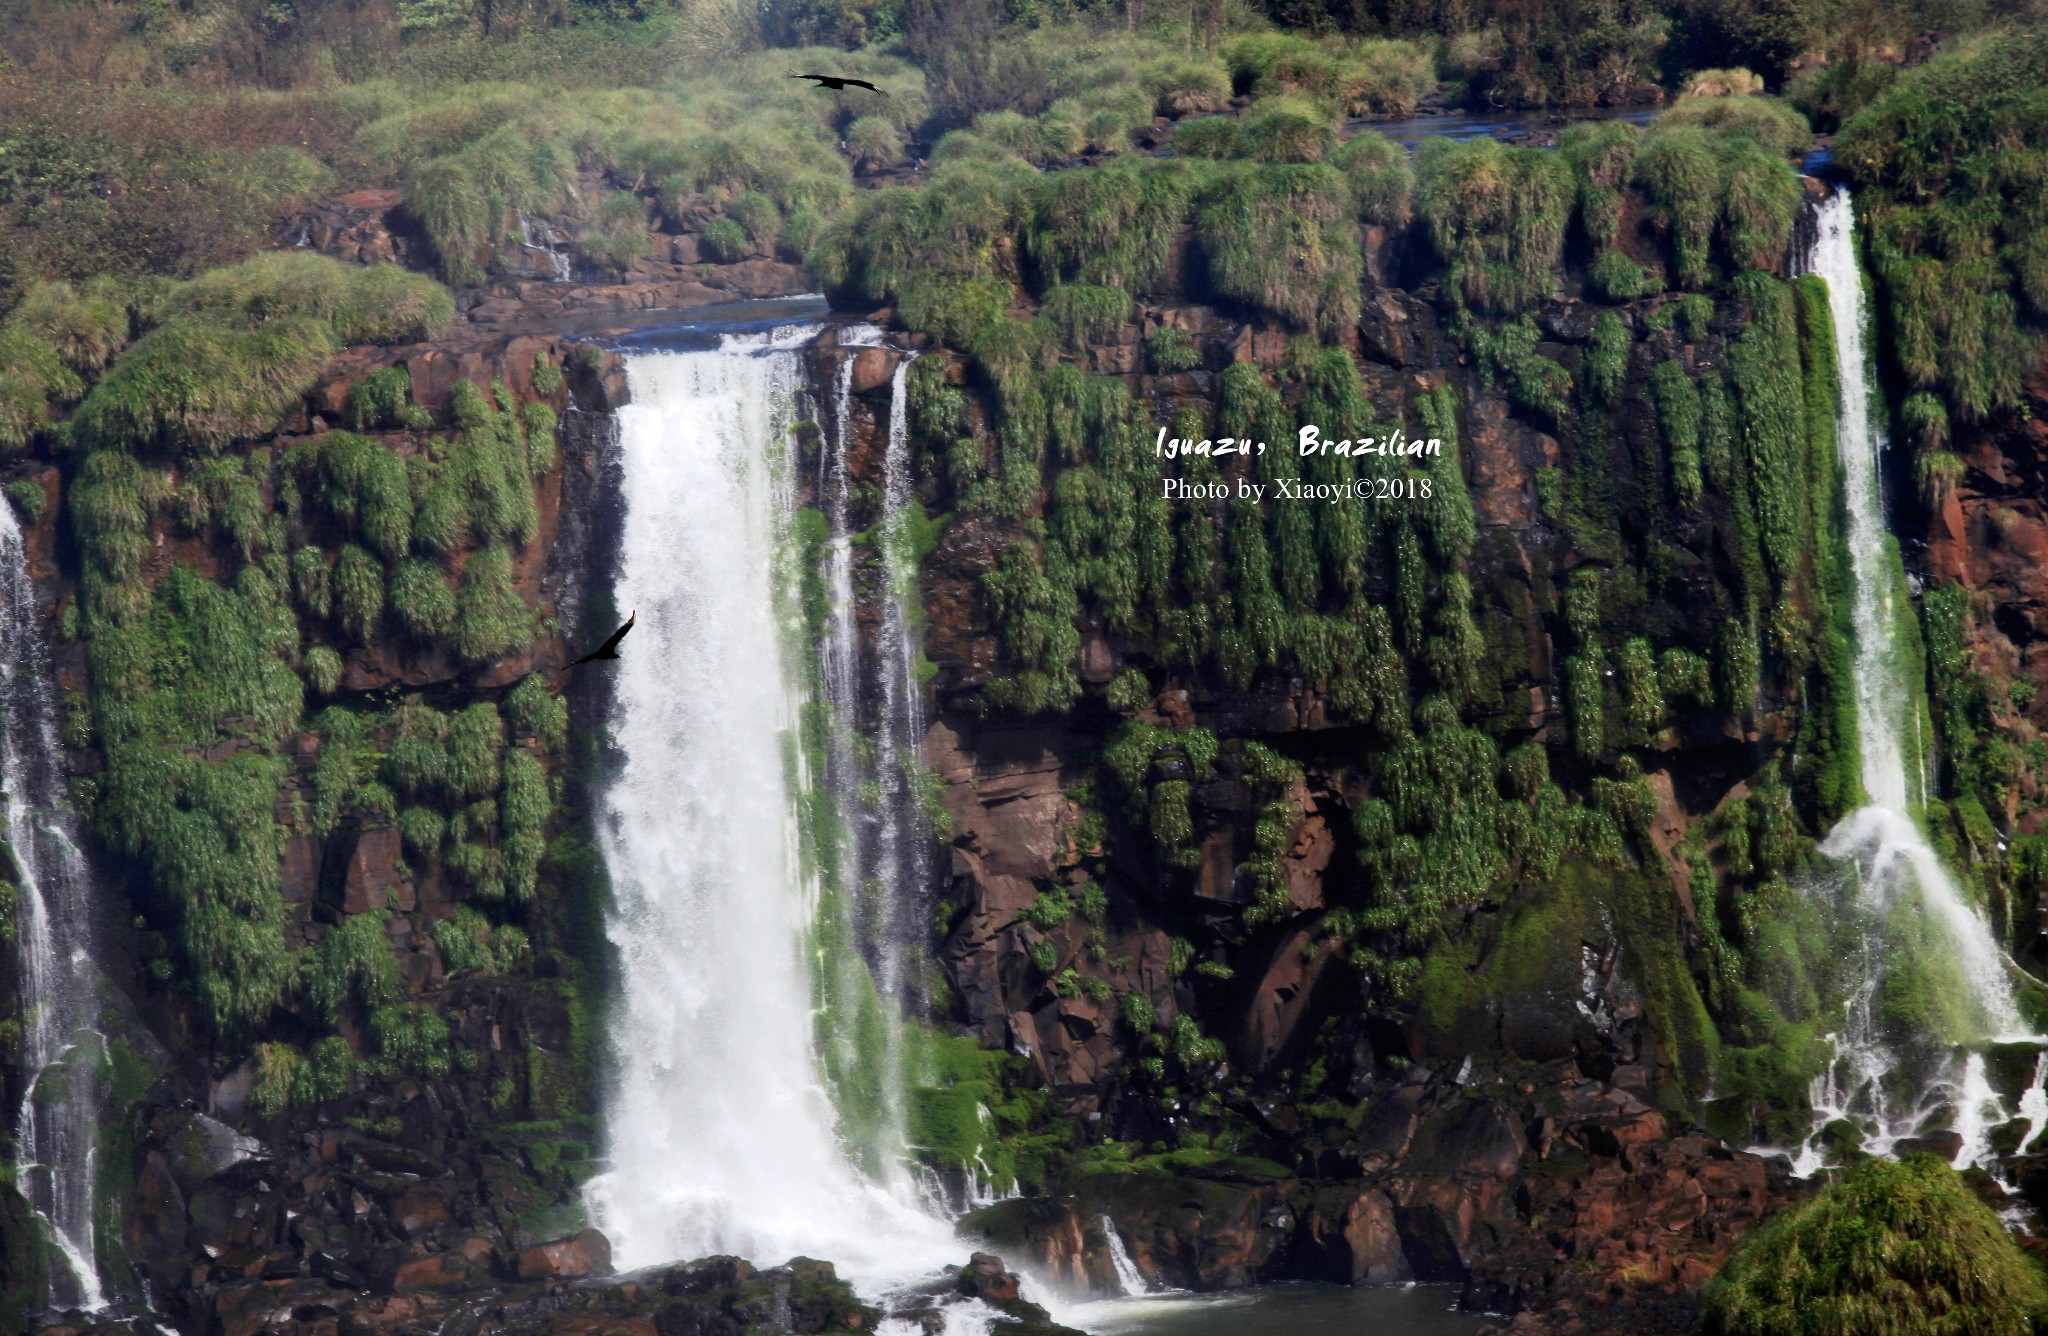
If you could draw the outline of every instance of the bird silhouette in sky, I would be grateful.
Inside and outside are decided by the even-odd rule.
[[[791,78],[815,80],[817,88],[835,91],[843,91],[850,87],[862,88],[887,97],[885,92],[869,81],[856,78],[813,74],[791,74]]]
[[[634,625],[637,618],[637,609],[599,648],[566,665],[564,671],[589,662],[599,660],[615,660],[619,658],[618,648],[621,642]]]

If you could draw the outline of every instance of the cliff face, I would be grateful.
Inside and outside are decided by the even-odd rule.
[[[1710,984],[1682,841],[1789,751],[1800,724],[1798,678],[1763,682],[1750,709],[1697,708],[1642,739],[1642,781],[1655,798],[1621,863],[1531,877],[1504,897],[1466,904],[1423,952],[1424,984],[1401,994],[1355,956],[1334,923],[1373,894],[1359,810],[1387,790],[1370,757],[1385,741],[1306,672],[1265,672],[1243,688],[1212,672],[1161,665],[1157,641],[1084,616],[1077,653],[1079,702],[1032,718],[987,706],[986,687],[1015,669],[987,579],[1009,549],[1044,530],[961,506],[924,566],[925,640],[940,709],[926,740],[926,762],[944,782],[947,848],[938,954],[954,1012],[987,1045],[1014,1053],[1087,1145],[1108,1138],[1127,1148],[1091,1165],[1085,1149],[1051,1196],[1003,1203],[972,1215],[963,1227],[1079,1290],[1118,1293],[1102,1221],[1112,1218],[1139,1270],[1159,1283],[1204,1289],[1296,1276],[1352,1283],[1453,1282],[1475,1308],[1596,1314],[1603,1329],[1689,1329],[1691,1298],[1742,1232],[1796,1189],[1767,1163],[1700,1128],[1704,1034],[1674,1016]],[[1531,419],[1464,362],[1428,301],[1389,283],[1371,287],[1353,351],[1378,421],[1421,422],[1420,402],[1447,386],[1462,402],[1457,449],[1477,523],[1469,574],[1486,647],[1488,730],[1503,751],[1530,740],[1572,766],[1562,678],[1571,632],[1560,622],[1572,570],[1605,562],[1574,547],[1566,516],[1545,513],[1542,489],[1594,450],[1624,496],[1615,570],[1627,572],[1649,544],[1679,577],[1648,609],[1663,635],[1711,645],[1729,599],[1732,508],[1712,500],[1660,535],[1655,366],[1722,366],[1745,313],[1689,336],[1651,301],[1621,308],[1631,340],[1609,436]],[[1140,304],[1124,327],[1083,350],[1081,365],[1122,383],[1159,424],[1191,405],[1207,410],[1232,365],[1289,386],[1287,333],[1169,297]],[[1135,725],[1262,745],[1293,763],[1278,783],[1218,768],[1188,792],[1188,825],[1167,849],[1142,812],[1114,802],[1114,751]],[[1541,309],[1539,353],[1584,376],[1597,308],[1572,300]],[[1202,354],[1200,370],[1155,373],[1146,352],[1160,329],[1186,331]],[[887,391],[877,374],[848,457],[859,467],[886,426]],[[989,413],[970,367],[946,362],[973,415]],[[945,479],[928,473],[921,492],[933,512],[960,506]],[[1144,452],[1148,487],[1180,471]],[[1144,673],[1138,697],[1110,690],[1133,669]],[[1045,915],[1060,898],[1091,908]],[[1268,893],[1278,909],[1247,914]]]
[[[1826,516],[1824,452],[1783,464],[1728,415],[1770,412],[1805,444],[1826,416],[1812,303],[1771,275],[1706,296],[1594,302],[1574,276],[1496,348],[1448,326],[1419,228],[1366,228],[1359,318],[1307,350],[1289,324],[1217,301],[1185,267],[1043,364],[1048,487],[992,503],[1015,385],[924,334],[910,404],[922,502],[946,521],[919,575],[935,709],[924,749],[941,808],[930,1020],[1013,1056],[999,1126],[1021,1149],[999,1169],[1022,1193],[967,1222],[1008,1257],[1087,1291],[1113,1291],[1105,1216],[1148,1277],[1200,1289],[1282,1278],[1461,1284],[1467,1304],[1608,1330],[1677,1330],[1730,1243],[1797,1189],[1742,1146],[1790,1133],[1810,1061],[1756,992],[1798,962],[1773,929],[1791,856],[1769,842],[1825,830],[1830,753],[1824,517],[1777,549],[1757,529],[1758,489],[1793,484]],[[688,230],[656,234],[625,274],[556,276],[552,223],[537,219],[444,336],[340,352],[271,435],[239,444],[285,569],[296,646],[315,726],[269,741],[225,734],[189,751],[211,765],[275,751],[281,942],[339,998],[290,1008],[250,1042],[169,981],[175,917],[143,852],[100,850],[134,902],[106,925],[128,1021],[105,1138],[109,1271],[191,1332],[398,1332],[502,1318],[518,1329],[711,1330],[678,1306],[810,1332],[853,1321],[846,1295],[810,1272],[681,1274],[617,1284],[576,1203],[593,1154],[604,969],[601,864],[576,833],[603,763],[597,684],[572,678],[562,719],[529,686],[606,624],[618,487],[606,416],[625,393],[617,362],[571,340],[635,310],[777,295],[807,286],[786,259],[763,253],[706,267]],[[1248,599],[1233,542],[1334,532],[1328,504],[1181,505],[1128,517],[1062,474],[1110,466],[1114,414],[1086,386],[1107,386],[1143,406],[1133,498],[1176,469],[1149,456],[1152,424],[1254,422],[1280,456],[1294,422],[1331,411],[1442,438],[1464,511],[1385,506],[1346,575],[1322,565],[1325,599],[1287,614],[1375,648],[1374,664],[1319,661],[1307,632],[1240,665],[1225,660]],[[456,582],[487,547],[506,551],[516,632],[475,651],[383,612],[353,621],[289,558],[370,539],[293,461],[350,425],[398,458],[446,465],[433,436],[502,433],[519,418],[533,522],[518,540],[460,538],[430,553]],[[2005,420],[1965,447],[1972,471],[1934,510],[1925,573],[1979,591],[1966,642],[1979,677],[2036,681],[2039,431]],[[192,461],[168,465],[135,578],[158,600],[182,567],[225,589],[263,561],[219,513],[169,504],[200,472]],[[50,508],[32,535],[65,691],[100,693],[77,622],[91,550],[59,469],[34,465]],[[1156,521],[1170,533],[1164,571],[1139,607],[1015,586],[1016,559],[1081,553],[1105,570]],[[394,199],[371,192],[324,202],[283,237],[352,261],[421,261]],[[877,486],[896,351],[836,349],[815,353],[819,398],[855,355],[849,467]],[[488,783],[416,782],[400,758],[422,739],[459,764],[457,728],[489,707]],[[1035,703],[1018,683],[1060,667],[1019,625],[1034,600],[1071,608],[1070,685]],[[542,851],[513,827],[515,753],[546,777]],[[119,770],[103,725],[73,733],[75,769],[90,781]],[[363,409],[362,387],[398,368],[411,426]],[[2024,746],[2038,705],[1997,703],[1995,722]],[[1632,212],[1625,245],[1652,264],[1661,234]],[[504,883],[515,857],[532,860],[523,898]]]

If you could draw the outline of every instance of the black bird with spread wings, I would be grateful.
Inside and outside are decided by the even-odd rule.
[[[865,89],[887,97],[885,92],[869,81],[856,78],[813,74],[791,74],[791,78],[815,80],[818,89],[837,91],[843,91],[850,87]]]
[[[565,666],[565,672],[570,668],[596,660],[615,660],[619,658],[618,647],[626,635],[633,627],[637,618],[637,609],[599,648]]]

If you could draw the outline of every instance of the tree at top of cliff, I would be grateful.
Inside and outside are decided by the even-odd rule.
[[[2048,1280],[2012,1239],[1998,1218],[1947,1165],[1932,1155],[1913,1155],[1899,1161],[1872,1161],[1769,1222],[1740,1245],[1705,1294],[1703,1330],[1713,1336],[2028,1336],[2037,1317],[2048,1315]]]

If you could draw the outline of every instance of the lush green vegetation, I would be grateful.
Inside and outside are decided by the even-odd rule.
[[[2019,405],[2021,379],[2048,320],[2048,207],[2037,184],[2048,139],[2048,114],[2040,98],[2048,68],[2037,34],[2011,33],[1960,42],[1900,77],[1844,125],[1836,154],[1855,176],[1870,262],[1879,281],[1888,354],[1911,387],[1939,394],[1952,417],[1970,422]],[[1922,449],[1939,450],[1939,432],[1923,436]]]
[[[1896,1162],[1871,1161],[1771,1220],[1745,1239],[1706,1292],[1703,1330],[1716,1336],[1799,1336],[1837,1332],[1901,1333],[1962,1332],[2025,1336],[2048,1307],[2048,1283],[1998,1219],[1953,1170],[1932,1155],[1914,1155]]]

